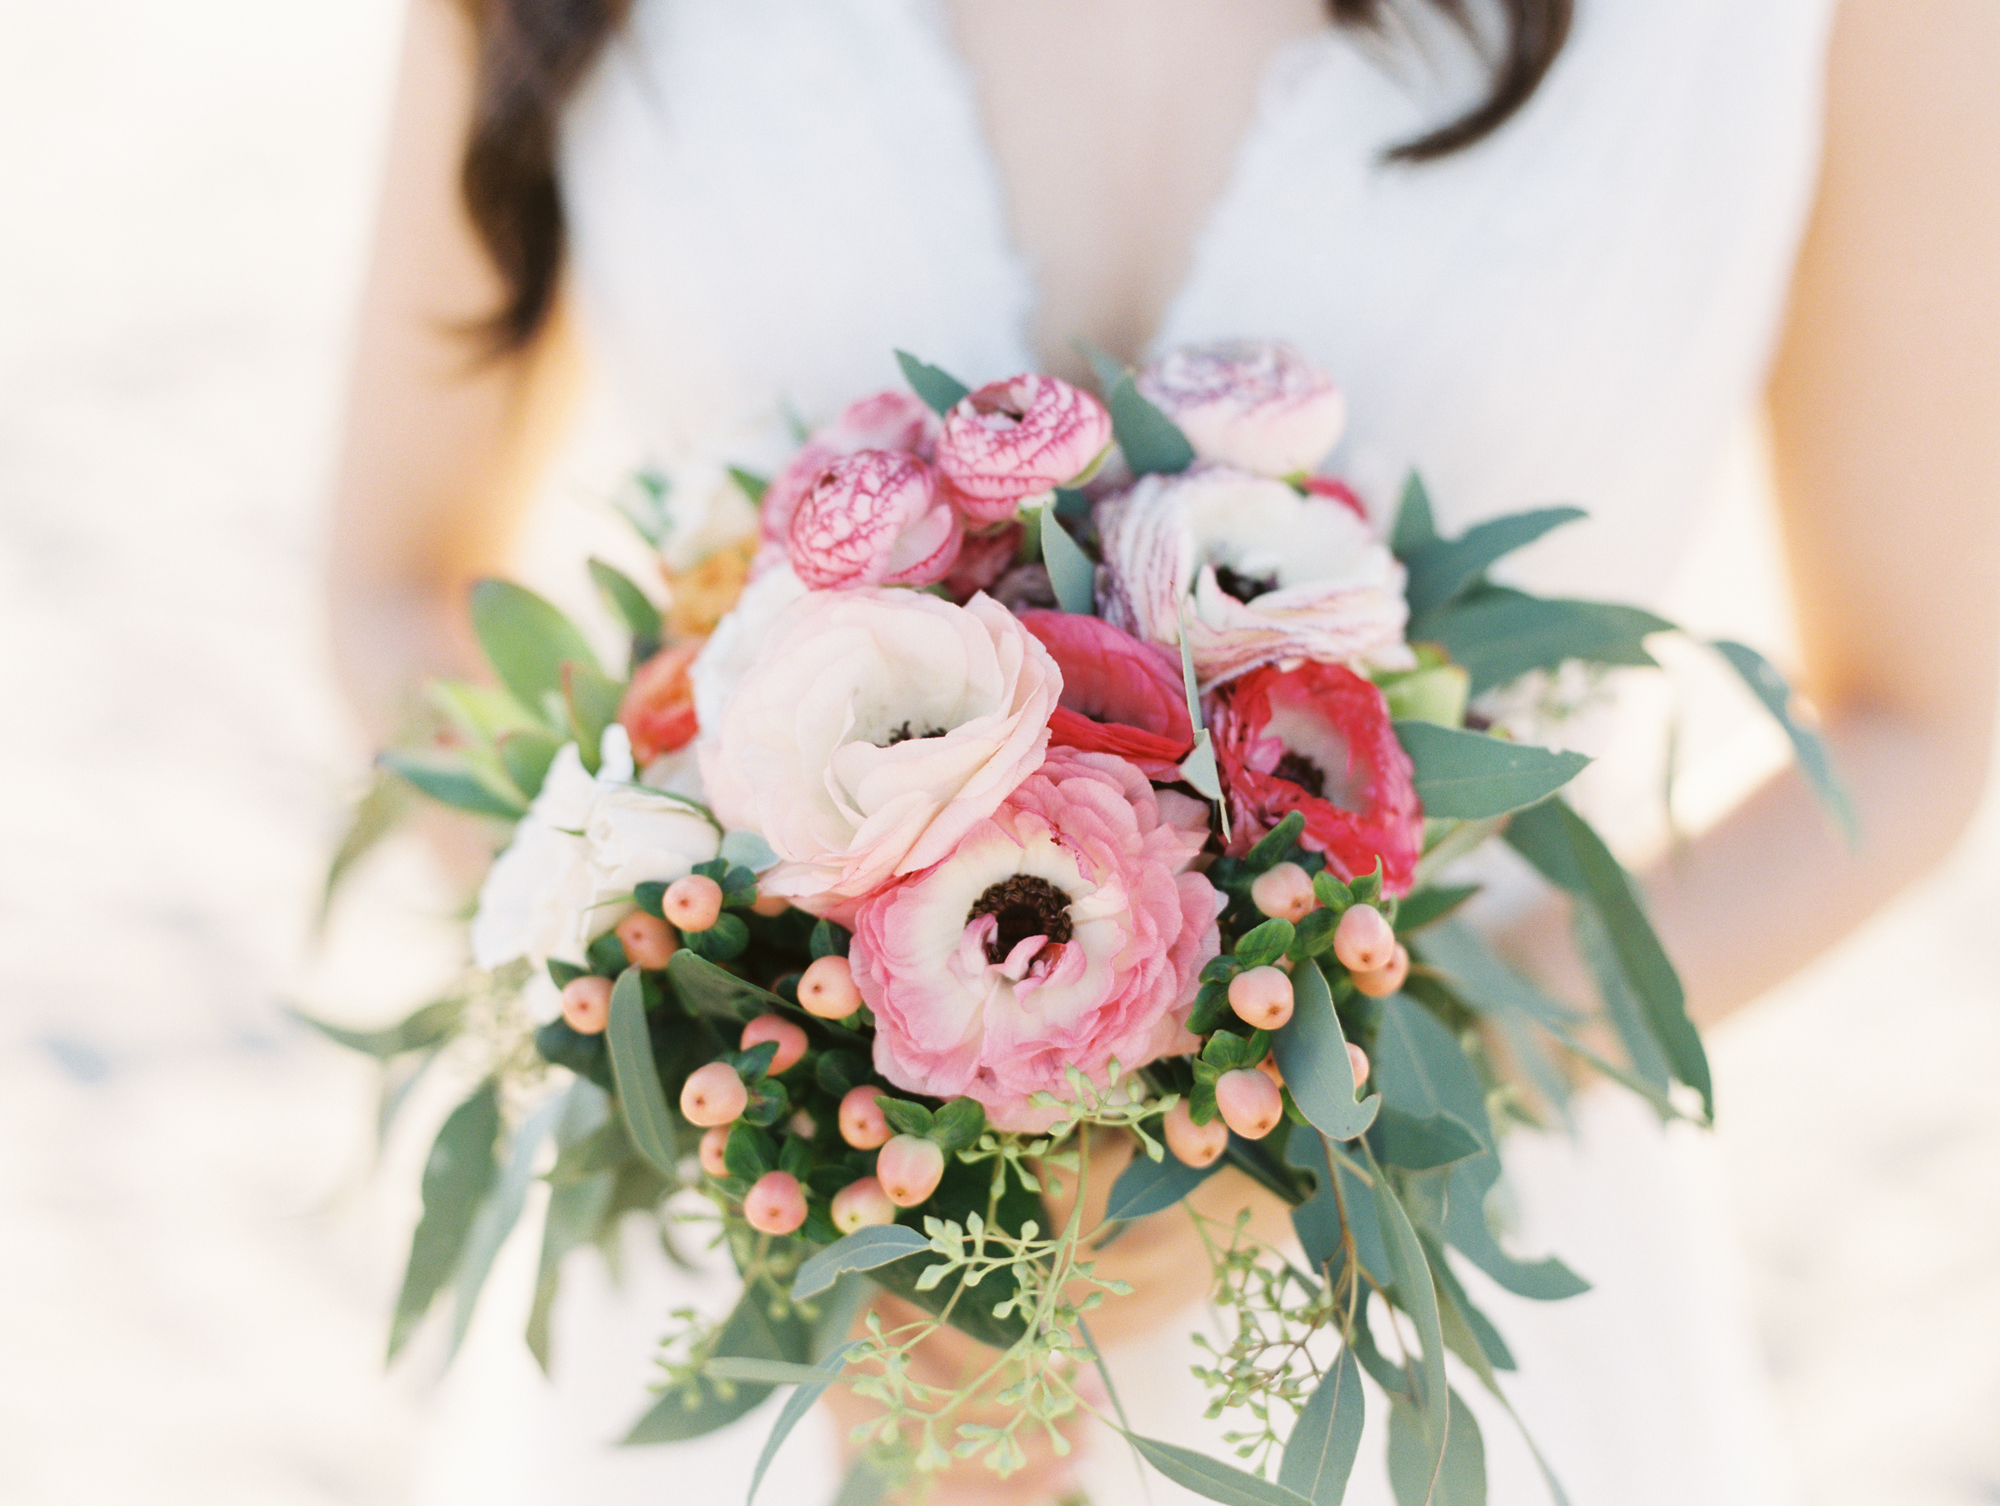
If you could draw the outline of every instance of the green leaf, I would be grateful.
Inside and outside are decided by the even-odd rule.
[[[1498,518],[1474,526],[1456,539],[1434,541],[1407,555],[1408,579],[1406,593],[1412,620],[1457,598],[1499,559],[1535,541],[1553,529],[1586,516],[1582,509],[1564,506],[1534,510]]]
[[[1546,1301],[1562,1300],[1588,1291],[1591,1285],[1553,1256],[1537,1261],[1522,1261],[1509,1254],[1497,1241],[1486,1219],[1486,1199],[1502,1173],[1497,1157],[1489,1154],[1455,1164],[1448,1173],[1445,1233],[1452,1246],[1506,1290],[1531,1300]]]
[[[1429,1171],[1481,1154],[1486,1148],[1477,1134],[1452,1114],[1442,1112],[1421,1117],[1393,1108],[1384,1108],[1380,1116],[1381,1157],[1385,1163],[1413,1171]]]
[[[563,697],[569,712],[570,725],[585,767],[595,774],[600,764],[602,734],[616,719],[623,692],[621,683],[610,678],[593,664],[569,660],[562,667]]]
[[[1418,1120],[1448,1114],[1473,1133],[1484,1147],[1491,1149],[1493,1137],[1478,1076],[1454,1034],[1431,1013],[1402,993],[1381,1001],[1371,1072],[1388,1106]]]
[[[761,834],[746,830],[736,830],[724,833],[720,845],[720,856],[729,863],[759,873],[778,863],[778,856]]]
[[[809,947],[814,960],[829,955],[847,956],[852,934],[834,922],[823,918],[815,923],[811,933]]]
[[[929,1240],[919,1232],[904,1225],[866,1226],[811,1256],[798,1269],[790,1292],[794,1301],[806,1301],[830,1289],[845,1271],[868,1271],[929,1248]]]
[[[1352,1066],[1326,981],[1316,962],[1298,966],[1293,973],[1294,1013],[1274,1038],[1274,1051],[1286,1084],[1299,1108],[1318,1130],[1336,1140],[1349,1140],[1368,1130],[1382,1102],[1379,1093],[1357,1103]]]
[[[673,522],[666,505],[671,489],[670,480],[656,470],[643,469],[632,474],[613,497],[613,506],[645,541],[658,549],[673,530]]]
[[[745,1502],[753,1502],[764,1475],[788,1435],[827,1389],[837,1380],[852,1353],[861,1346],[858,1342],[827,1355],[798,1378],[798,1388],[788,1400],[778,1416],[759,1456]]]
[[[428,1156],[422,1176],[423,1211],[413,1236],[410,1256],[392,1320],[388,1354],[393,1361],[457,1267],[475,1217],[497,1174],[494,1147],[501,1127],[497,1083],[490,1078],[447,1117]]]
[[[539,794],[549,769],[561,745],[554,735],[537,728],[503,734],[497,744],[498,754],[510,780],[525,798],[531,801]]]
[[[1273,964],[1290,949],[1296,933],[1292,922],[1275,916],[1262,922],[1238,938],[1233,954],[1234,959],[1245,969]]]
[[[1303,834],[1305,823],[1304,813],[1296,809],[1291,811],[1247,852],[1242,860],[1244,867],[1251,872],[1259,874],[1280,862]]]
[[[692,1398],[678,1390],[668,1391],[632,1428],[622,1442],[629,1445],[682,1441],[709,1433],[754,1409],[771,1393],[771,1385],[729,1382],[703,1375],[694,1382]],[[775,1321],[769,1314],[769,1292],[755,1287],[745,1293],[717,1336],[715,1354],[804,1363],[810,1361],[811,1327],[791,1308]]]
[[[770,484],[768,478],[733,465],[726,468],[732,480],[754,506],[760,507]]]
[[[654,1058],[646,1020],[641,970],[630,966],[619,977],[613,991],[606,1033],[621,1116],[635,1149],[654,1169],[671,1182],[678,1182],[675,1128]]]
[[[743,1024],[758,1016],[787,1007],[778,995],[740,978],[685,948],[674,953],[668,965],[668,976],[675,992],[685,1006],[697,1013]]]
[[[1449,1430],[1441,1457],[1419,1411],[1407,1401],[1393,1397],[1389,1433],[1388,1461],[1391,1484],[1398,1506],[1484,1506],[1487,1500],[1483,1440],[1474,1416],[1455,1391],[1451,1395]]]
[[[1039,536],[1042,558],[1061,609],[1074,615],[1095,616],[1095,565],[1059,521],[1053,504],[1042,508],[1039,517]]]
[[[831,1506],[877,1506],[886,1496],[893,1482],[890,1477],[879,1469],[864,1456],[859,1456],[849,1465]]]
[[[1374,1202],[1383,1230],[1397,1303],[1413,1319],[1421,1348],[1416,1377],[1419,1383],[1418,1400],[1427,1436],[1432,1440],[1433,1458],[1443,1451],[1449,1405],[1443,1336],[1435,1288],[1423,1248],[1406,1211],[1379,1166],[1375,1164]]]
[[[1186,1165],[1168,1149],[1158,1163],[1143,1155],[1136,1155],[1114,1183],[1105,1210],[1106,1220],[1132,1220],[1162,1211],[1178,1203],[1223,1166],[1220,1156],[1207,1166],[1198,1168]]]
[[[1406,936],[1430,926],[1448,916],[1480,891],[1481,886],[1475,885],[1426,887],[1401,901],[1396,918],[1396,928],[1399,935]]]
[[[1591,760],[1581,753],[1553,751],[1530,744],[1513,743],[1478,732],[1453,729],[1422,721],[1396,721],[1395,734],[1413,761],[1417,793],[1427,817],[1469,819],[1491,818],[1542,801],[1573,779]]]
[[[1674,624],[1647,611],[1618,604],[1566,599],[1547,599],[1495,588],[1437,610],[1412,625],[1411,636],[1438,643],[1470,674],[1473,696],[1507,684],[1534,670],[1551,670],[1570,660],[1625,666],[1654,666],[1658,663],[1643,644],[1650,634],[1674,630]]]
[[[446,998],[426,1004],[396,1024],[378,1030],[358,1030],[328,1022],[294,1009],[288,1011],[297,1019],[340,1045],[385,1061],[398,1055],[439,1045],[455,1033],[466,1006],[462,998]]]
[[[747,947],[749,940],[748,925],[741,916],[726,911],[720,914],[712,926],[703,931],[685,932],[682,939],[693,954],[714,962],[730,961],[741,955]]]
[[[1712,1080],[1701,1040],[1686,1012],[1683,987],[1641,906],[1631,879],[1587,822],[1562,801],[1552,801],[1518,815],[1507,829],[1506,840],[1552,882],[1591,906],[1602,925],[1618,966],[1644,1008],[1647,1021],[1679,1080],[1699,1091],[1707,1114],[1713,1116]]]
[[[1340,1506],[1359,1447],[1365,1414],[1365,1401],[1359,1366],[1351,1350],[1343,1348],[1336,1363],[1325,1375],[1297,1419],[1284,1447],[1277,1482],[1318,1506]]]
[[[1798,763],[1852,849],[1861,842],[1858,821],[1849,794],[1819,733],[1799,717],[1795,693],[1778,669],[1754,649],[1730,640],[1714,640],[1710,645],[1728,662],[1789,737]]]
[[[516,820],[526,813],[526,803],[496,790],[459,763],[445,764],[394,751],[386,751],[377,755],[377,764],[401,778],[427,796],[444,804],[476,814]]]
[[[1422,962],[1444,976],[1444,981],[1466,1004],[1483,1014],[1499,1017],[1516,1014],[1548,1027],[1565,1028],[1579,1024],[1582,1018],[1569,1007],[1550,998],[1501,960],[1471,926],[1457,920],[1433,926],[1415,945]]]
[[[949,1157],[974,1144],[987,1127],[985,1108],[976,1100],[966,1096],[946,1103],[934,1116],[930,1136]]]
[[[379,769],[373,771],[366,789],[350,810],[348,822],[327,869],[314,922],[315,933],[323,933],[337,892],[358,863],[404,820],[413,803],[408,784]]]
[[[1667,1099],[1674,1069],[1651,1025],[1642,1002],[1629,982],[1601,917],[1588,905],[1576,905],[1570,919],[1571,933],[1578,952],[1596,984],[1605,1016],[1609,1019],[1624,1046],[1630,1069],[1658,1098]]]
[[[1431,502],[1426,488],[1419,474],[1413,470],[1407,478],[1402,493],[1391,540],[1392,551],[1399,560],[1407,561],[1422,550],[1438,541]]]
[[[900,1134],[916,1136],[930,1136],[935,1120],[931,1111],[916,1103],[883,1095],[877,1099],[877,1104],[889,1126]]]
[[[552,1185],[546,1208],[535,1292],[525,1335],[530,1352],[545,1375],[551,1364],[550,1327],[564,1256],[597,1238],[613,1206],[618,1179],[608,1171],[580,1181]],[[592,1084],[580,1081],[577,1086],[588,1088],[602,1100],[603,1094]]]
[[[550,697],[561,698],[563,690],[562,666],[568,661],[597,669],[596,660],[583,636],[553,605],[531,591],[505,580],[485,579],[475,585],[470,598],[473,629],[495,674],[524,708],[547,719]]]
[[[455,1356],[463,1343],[481,1291],[501,1248],[522,1214],[538,1154],[564,1109],[567,1093],[553,1096],[539,1106],[515,1134],[498,1181],[480,1207],[456,1271],[453,1322],[447,1356]]]
[[[1202,726],[1196,732],[1192,752],[1176,767],[1182,778],[1205,798],[1218,803],[1224,798],[1210,732]]]
[[[918,397],[938,415],[945,415],[972,390],[965,385],[937,367],[926,364],[907,352],[896,350],[894,354],[907,381]]]
[[[1106,400],[1117,442],[1133,475],[1178,474],[1187,470],[1196,460],[1196,452],[1183,433],[1162,411],[1138,392],[1131,374],[1126,371],[1109,388]]]
[[[1124,1434],[1143,1457],[1166,1478],[1188,1490],[1226,1506],[1312,1506],[1312,1502],[1292,1490],[1184,1447],[1128,1432]]]
[[[594,556],[588,563],[589,573],[607,606],[632,638],[657,644],[663,635],[663,624],[659,611],[639,586],[617,568]]]

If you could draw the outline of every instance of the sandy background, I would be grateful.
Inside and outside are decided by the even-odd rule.
[[[369,1184],[371,1073],[286,1018],[292,999],[350,1019],[386,1019],[450,968],[449,893],[410,849],[375,863],[318,953],[307,936],[322,864],[366,755],[326,675],[317,570],[348,311],[358,280],[397,22],[395,0],[103,0],[62,6],[0,0],[0,635],[7,668],[0,810],[0,1499],[15,1504],[399,1501],[419,1447],[435,1355],[382,1375],[380,1351],[419,1148],[397,1144],[383,1179]],[[2000,815],[1991,810],[1949,869],[1716,1041],[1724,1155],[1768,1359],[1811,1506],[2000,1503],[2000,1092]],[[1735,579],[1690,587],[1690,612],[1713,620],[1771,613]],[[556,488],[572,515],[597,506],[588,468]]]

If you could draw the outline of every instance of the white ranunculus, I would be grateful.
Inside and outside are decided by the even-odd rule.
[[[629,897],[638,882],[671,882],[718,854],[720,833],[702,814],[670,795],[633,783],[633,758],[625,730],[614,723],[602,736],[600,772],[594,777],[585,770],[575,743],[564,746],[551,764],[542,789],[483,883],[471,933],[474,962],[489,969],[525,956],[539,963],[552,958],[581,963],[588,943],[630,912]]]
[[[836,919],[889,878],[937,863],[973,824],[989,815],[1041,761],[1062,678],[1048,651],[1003,608],[982,594],[963,607],[920,593],[891,588],[813,593],[797,602],[776,623],[700,748],[703,776],[717,816],[727,828],[758,831],[783,861],[763,877],[766,890]]]
[[[1143,639],[1178,646],[1184,602],[1188,609],[1188,633],[1198,676],[1205,690],[1265,663],[1304,659],[1344,665],[1359,661],[1389,667],[1409,662],[1402,636],[1407,620],[1403,568],[1364,521],[1342,503],[1302,493],[1284,482],[1208,464],[1178,475],[1150,475],[1097,508],[1104,560],[1099,589],[1105,619]]]
[[[1225,464],[1261,475],[1281,477],[1312,470],[1338,441],[1345,421],[1345,399],[1330,377],[1287,344],[1267,341],[1228,341],[1173,350],[1138,374],[1137,389],[1179,426],[1201,460]]]
[[[789,607],[806,594],[806,588],[788,565],[777,565],[748,582],[736,606],[721,620],[689,670],[701,740],[709,742],[738,683],[757,661],[764,640],[774,622]]]

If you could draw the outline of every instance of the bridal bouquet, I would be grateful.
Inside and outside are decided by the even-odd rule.
[[[1003,1475],[1088,1406],[1169,1477],[1220,1502],[1333,1505],[1344,1494],[1371,1382],[1389,1409],[1389,1466],[1401,1501],[1474,1501],[1484,1492],[1479,1434],[1453,1385],[1492,1387],[1514,1361],[1459,1279],[1461,1261],[1522,1296],[1559,1300],[1586,1287],[1562,1262],[1508,1251],[1488,1215],[1502,1125],[1559,1110],[1569,1052],[1673,1114],[1707,1119],[1710,1076],[1677,981],[1623,869],[1560,792],[1588,760],[1531,741],[1532,709],[1564,665],[1651,665],[1644,640],[1672,624],[1628,606],[1533,597],[1489,580],[1495,562],[1581,514],[1545,508],[1442,536],[1414,479],[1387,538],[1341,481],[1315,473],[1343,426],[1339,389],[1286,346],[1238,344],[1178,351],[1138,374],[1104,366],[1099,396],[1033,373],[975,389],[904,355],[910,387],[855,402],[770,479],[738,473],[757,531],[668,581],[665,601],[600,561],[591,568],[630,640],[630,662],[609,670],[547,601],[497,580],[476,589],[472,619],[500,687],[440,686],[448,740],[385,764],[427,794],[514,826],[479,895],[468,986],[387,1031],[341,1037],[403,1065],[451,1048],[483,1079],[437,1137],[391,1349],[449,1292],[458,1330],[537,1177],[549,1190],[530,1343],[546,1363],[549,1313],[565,1256],[642,1212],[670,1236],[702,1221],[743,1277],[733,1313],[674,1317],[657,1397],[629,1441],[674,1441],[718,1427],[792,1385],[756,1473],[817,1396],[839,1384],[874,1402],[850,1498],[975,1457]],[[1241,1425],[1233,1463],[1127,1430],[1087,1316],[1128,1289],[1099,1269],[1110,1239],[1147,1219],[1193,1220],[1224,1333],[1198,1372]],[[1568,896],[1624,1060],[1585,1044],[1582,1017],[1506,966],[1456,912],[1474,893],[1462,859],[1502,841]],[[920,1382],[912,1351],[947,1323],[993,1347],[990,1367],[958,1389]],[[1764,660],[1722,644],[1818,773],[1825,757]],[[1288,1206],[1292,1240],[1259,1238],[1251,1200]],[[1225,1167],[1247,1178],[1234,1200],[1189,1196]]]

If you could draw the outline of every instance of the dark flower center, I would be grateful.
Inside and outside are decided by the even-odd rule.
[[[1275,575],[1254,578],[1243,575],[1229,565],[1216,565],[1215,570],[1217,584],[1224,593],[1241,602],[1246,603],[1275,589],[1278,583]]]
[[[1048,881],[1032,875],[1016,875],[990,886],[978,897],[967,916],[968,925],[985,915],[995,916],[998,926],[984,949],[989,962],[1001,964],[1016,946],[1029,937],[1043,936],[1057,946],[1072,939],[1074,928],[1068,912],[1071,897]]]
[[[922,731],[915,731],[911,722],[907,720],[890,732],[885,742],[877,746],[892,747],[908,740],[922,740],[946,735],[947,729],[939,727],[929,727]]]
[[[1326,773],[1320,766],[1295,751],[1287,751],[1278,760],[1272,770],[1274,775],[1299,787],[1315,798],[1325,799]]]

